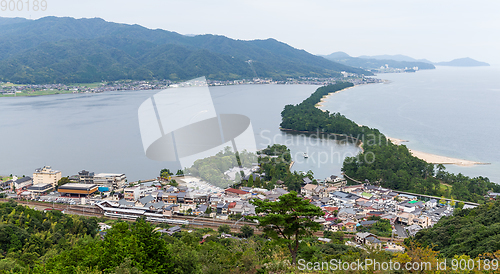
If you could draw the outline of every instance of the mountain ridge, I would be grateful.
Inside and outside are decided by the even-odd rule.
[[[362,55],[357,58],[372,59],[377,59],[381,60],[383,59],[399,61],[422,62],[429,63],[434,65],[445,66],[489,66],[489,64],[485,62],[478,61],[469,57],[459,58],[454,59],[450,61],[437,62],[433,62],[426,59],[417,59],[404,55],[399,54],[395,55],[380,55],[370,56]]]
[[[19,20],[9,23],[9,18],[0,18],[0,57],[0,80],[18,83],[51,83],[72,81],[81,82],[129,79],[145,80],[158,78],[174,80],[183,80],[204,75],[213,80],[250,78],[325,77],[338,77],[341,71],[372,76],[371,72],[337,63],[292,47],[287,44],[271,38],[262,40],[236,40],[223,36],[210,34],[191,36],[185,36],[175,32],[158,29],[149,29],[139,25],[132,25],[108,22],[100,18],[90,18],[77,19],[69,17],[55,17],[51,16],[33,20]],[[252,60],[252,67],[247,61]]]
[[[426,59],[416,59],[409,56],[404,55],[400,54],[393,55],[389,55],[385,54],[387,55],[378,55],[372,56],[362,55],[357,58],[369,59],[386,60],[391,60],[405,62],[421,62],[433,64],[433,62]]]
[[[359,67],[364,69],[377,71],[382,67],[387,65],[391,68],[400,69],[405,69],[417,67],[420,69],[435,69],[435,65],[424,62],[414,61],[401,61],[386,59],[373,59],[369,58],[353,57],[344,52],[334,52],[334,53],[327,55],[322,56],[327,59],[347,65],[355,67]]]

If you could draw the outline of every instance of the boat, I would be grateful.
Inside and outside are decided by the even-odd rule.
[[[303,156],[304,158],[308,158],[308,157],[307,153],[304,153]]]

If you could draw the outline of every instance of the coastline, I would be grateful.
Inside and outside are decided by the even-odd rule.
[[[439,155],[418,151],[408,148],[408,149],[413,156],[432,164],[451,164],[464,167],[470,167],[476,165],[488,165],[491,163],[486,163],[455,158]],[[334,92],[328,94],[322,97],[319,103],[314,106],[316,107],[324,112],[327,110],[321,109],[324,102],[332,95],[340,92],[346,90],[356,87],[361,85],[356,85]],[[405,142],[410,142],[406,140],[385,136],[392,143],[396,145],[400,145]],[[363,143],[358,139],[358,146],[363,151],[362,147]],[[359,127],[363,125],[358,124]]]
[[[329,93],[328,94],[323,96],[320,100],[321,101],[314,106],[324,112],[327,110],[321,109],[323,107],[323,103],[331,96],[338,93],[342,92],[342,91],[354,88],[361,85],[355,85],[351,87],[349,87],[344,89]]]
[[[491,163],[485,163],[467,160],[438,155],[419,151],[407,148],[413,156],[432,164],[451,164],[459,166],[468,167],[476,165],[487,165]],[[410,141],[389,137],[386,138],[395,145],[399,145],[403,142],[408,142]]]

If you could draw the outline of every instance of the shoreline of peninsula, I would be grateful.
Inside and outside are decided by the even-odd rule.
[[[477,165],[488,165],[492,163],[486,163],[468,160],[439,155],[420,151],[408,148],[408,149],[412,155],[428,163],[433,164],[441,164],[446,165],[451,164],[463,167],[469,167]],[[323,104],[333,95],[345,90],[351,89],[362,85],[360,84],[337,91],[332,92],[322,97],[319,103],[314,106],[324,112],[328,110],[322,109],[324,106]],[[387,136],[386,135],[387,140],[396,145],[400,145],[404,142],[409,142],[408,140],[404,140]],[[362,145],[363,144],[361,140],[357,140],[357,146],[363,151]],[[359,124],[358,124],[359,127],[364,126]],[[351,137],[355,139],[357,138]]]

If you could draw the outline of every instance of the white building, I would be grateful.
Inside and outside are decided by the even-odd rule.
[[[140,197],[140,186],[136,186],[132,187],[129,187],[124,189],[124,198],[128,200],[132,200],[135,201],[139,199]]]
[[[8,183],[10,184],[10,188],[13,189],[19,190],[24,189],[32,185],[33,183],[33,181],[31,177],[26,177],[18,178],[15,176],[12,177],[14,178],[6,183]]]
[[[61,178],[61,171],[57,170],[52,170],[50,166],[45,166],[42,168],[37,168],[33,174],[33,184],[52,184],[53,187],[56,187],[58,182]]]
[[[122,187],[126,182],[126,178],[125,174],[104,173],[100,173],[95,175],[94,176],[94,184],[101,185],[111,186],[116,187]]]

